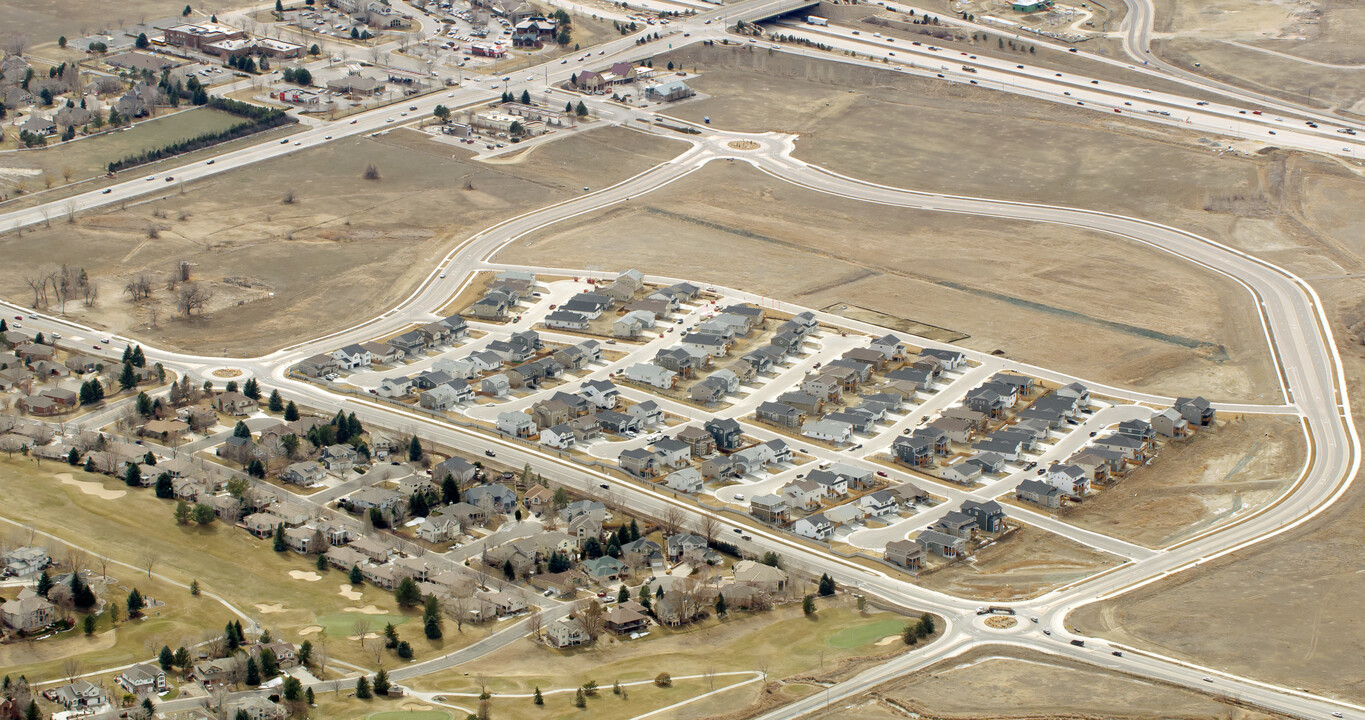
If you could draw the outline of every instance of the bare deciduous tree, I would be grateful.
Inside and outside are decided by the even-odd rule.
[[[134,302],[150,298],[152,290],[152,279],[149,273],[139,273],[129,280],[124,289],[125,293],[129,294]]]
[[[285,191],[282,200],[282,204],[293,204],[296,200],[296,195],[294,189],[289,189]]]
[[[198,283],[187,283],[181,287],[177,296],[177,308],[186,318],[190,317],[197,309],[202,314],[203,309],[213,297],[213,292],[208,288],[202,286]]]
[[[60,168],[60,172],[64,180],[69,183],[75,172],[74,166],[69,165],[64,165]]]
[[[702,516],[698,521],[697,526],[699,532],[709,545],[715,538],[719,531],[719,522],[713,515],[707,514]]]
[[[146,570],[149,578],[152,578],[153,569],[156,563],[159,562],[160,557],[159,554],[151,550],[145,550],[141,557],[141,564]]]
[[[666,537],[676,534],[681,527],[686,517],[684,512],[681,508],[671,505],[665,509],[660,518],[660,529]]]

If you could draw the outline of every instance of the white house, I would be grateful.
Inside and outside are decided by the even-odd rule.
[[[528,437],[536,433],[536,423],[530,415],[523,411],[502,412],[497,416],[496,426],[499,431],[518,437]]]
[[[895,497],[890,491],[882,490],[864,496],[859,499],[859,507],[866,517],[879,517],[896,512],[897,502]]]
[[[662,367],[647,363],[638,363],[625,369],[624,374],[627,379],[663,389],[671,388],[676,381],[677,373]]]
[[[852,426],[844,422],[825,420],[806,421],[802,428],[803,436],[822,441],[838,444],[842,444],[851,441],[852,435]]]
[[[562,423],[545,429],[540,432],[540,443],[549,447],[560,449],[568,449],[573,447],[575,442],[575,438],[572,427],[567,423]]]
[[[693,494],[701,492],[703,488],[703,476],[697,469],[688,467],[671,473],[665,478],[665,483],[671,490]]]
[[[817,540],[823,540],[833,533],[833,524],[822,512],[796,520],[792,526],[792,531],[801,536]]]
[[[1048,483],[1070,497],[1078,499],[1084,496],[1089,489],[1090,481],[1084,469],[1077,465],[1054,463],[1049,468],[1043,479]]]

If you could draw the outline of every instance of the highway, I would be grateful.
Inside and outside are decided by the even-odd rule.
[[[1238,281],[1261,311],[1265,336],[1281,372],[1282,396],[1265,406],[1237,405],[1248,411],[1287,412],[1301,416],[1312,448],[1301,476],[1288,493],[1263,509],[1157,553],[1110,545],[1129,560],[1115,569],[1030,600],[1010,604],[1026,621],[1007,633],[987,628],[974,613],[975,602],[927,590],[729,514],[717,514],[727,534],[740,529],[754,540],[741,542],[746,551],[779,551],[789,567],[832,576],[842,584],[902,606],[936,612],[944,618],[944,637],[928,647],[906,653],[817,695],[768,713],[767,718],[795,718],[863,692],[880,683],[973,648],[993,644],[1012,644],[1247,702],[1293,716],[1324,717],[1334,711],[1365,718],[1363,708],[1129,649],[1116,656],[1105,642],[1074,635],[1065,625],[1066,614],[1089,603],[1120,594],[1277,535],[1311,520],[1342,496],[1360,466],[1360,453],[1340,360],[1321,302],[1309,284],[1285,269],[1209,239],[1156,222],[1092,210],[915,191],[864,182],[792,158],[793,138],[771,134],[748,135],[704,127],[699,135],[682,137],[692,146],[673,159],[619,183],[499,223],[460,241],[408,298],[373,320],[257,358],[226,358],[180,354],[142,345],[149,360],[198,378],[227,365],[325,414],[344,408],[369,425],[416,433],[439,445],[475,456],[492,447],[504,463],[531,468],[590,495],[610,494],[637,512],[658,516],[675,506],[695,517],[713,512],[646,486],[602,474],[530,446],[493,437],[375,401],[346,396],[287,377],[288,368],[302,358],[429,320],[509,243],[551,225],[661,189],[716,160],[746,162],[776,180],[848,200],[929,211],[1005,218],[1082,228],[1150,247]],[[334,125],[305,130],[280,143],[260,144],[220,156],[214,163],[178,169],[171,184],[161,175],[129,180],[73,199],[77,212],[141,196],[180,181],[192,181],[342,137],[387,128],[398,109],[380,109]],[[451,655],[402,669],[404,678],[469,662],[519,637],[525,627],[519,625]],[[26,327],[58,331],[85,347],[104,336],[98,330],[8,304],[26,317]],[[719,8],[673,27],[689,28],[697,39],[721,36],[703,20],[729,14],[761,15],[766,6],[790,7],[791,0]],[[458,105],[491,99],[497,92],[475,84],[411,101],[425,115],[435,104]],[[605,44],[593,64],[659,51],[658,41],[641,49],[630,36]],[[51,204],[0,215],[0,227],[34,224],[55,211]],[[823,313],[820,321],[856,332],[890,331]],[[578,67],[558,64],[517,74],[562,79]],[[640,113],[596,103],[608,117],[624,124]],[[1106,387],[1115,398],[1150,399],[1151,395]],[[111,338],[102,354],[117,355],[127,338]],[[1287,137],[1304,144],[1318,141],[1319,136],[1299,131]],[[977,491],[983,496],[1008,490],[1008,484],[996,483]],[[816,455],[845,461],[849,454],[817,449]],[[728,298],[754,297],[739,289],[720,288]],[[739,151],[730,144],[740,139],[758,147]],[[1082,534],[1056,525],[1054,530],[1078,539]],[[1112,98],[1136,90],[1114,88]],[[1038,369],[1052,380],[1066,375]],[[926,339],[910,338],[916,344],[938,346]],[[991,358],[972,352],[973,359],[984,363]],[[559,605],[546,612],[568,612]]]

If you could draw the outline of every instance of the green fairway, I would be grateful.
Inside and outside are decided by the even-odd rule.
[[[388,711],[372,714],[367,716],[366,720],[451,720],[452,717],[450,713],[436,710],[423,710],[421,711]]]
[[[839,648],[850,649],[863,646],[891,635],[899,635],[903,630],[905,622],[900,620],[883,620],[849,627],[836,633],[827,640],[828,644]]]
[[[407,617],[399,615],[377,614],[367,614],[348,612],[343,612],[319,616],[318,623],[326,630],[328,637],[349,637],[357,633],[356,622],[368,622],[368,632],[381,634],[388,623],[399,626],[408,621]]]

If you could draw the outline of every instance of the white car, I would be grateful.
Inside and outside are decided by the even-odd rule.
[[[740,493],[736,493],[733,498],[738,501],[742,501],[746,499],[744,495]]]
[[[443,271],[439,273],[439,278],[444,279],[446,276],[446,272]]]

